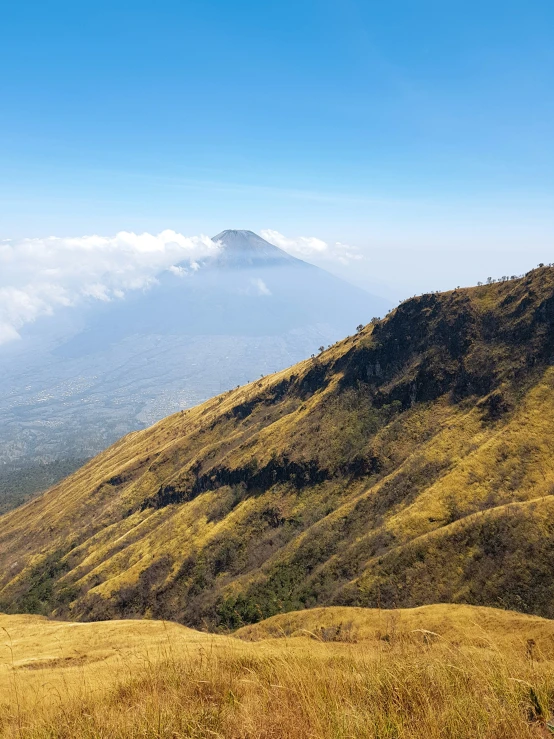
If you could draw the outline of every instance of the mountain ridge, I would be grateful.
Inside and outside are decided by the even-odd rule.
[[[320,605],[419,606],[440,600],[508,608],[551,617],[554,591],[549,574],[554,566],[554,453],[554,270],[543,267],[520,279],[415,298],[315,357],[161,421],[149,429],[130,434],[45,495],[0,519],[0,609],[27,610],[86,620],[146,615],[216,628],[234,628],[287,611]]]

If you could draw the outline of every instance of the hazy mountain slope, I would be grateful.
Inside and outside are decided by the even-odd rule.
[[[408,300],[382,321],[341,342],[314,359],[170,417],[147,430],[130,434],[47,494],[0,519],[0,608],[50,612],[90,619],[143,614],[178,619],[186,623],[237,626],[284,611],[322,604],[384,606],[420,605],[440,600],[507,607],[554,616],[554,540],[552,518],[554,479],[554,271],[544,267],[519,280]]]
[[[216,257],[203,260],[199,265],[181,264],[159,275],[158,282],[146,291],[130,291],[124,300],[105,303],[97,301],[79,309],[67,309],[51,319],[42,318],[39,326],[30,326],[20,346],[6,345],[0,352],[0,464],[29,460],[42,462],[92,456],[126,433],[144,427],[180,409],[190,407],[214,395],[260,376],[287,367],[350,332],[373,316],[386,314],[388,303],[282,251],[249,231],[227,231],[215,237],[222,245]]]

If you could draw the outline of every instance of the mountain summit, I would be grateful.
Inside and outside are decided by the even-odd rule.
[[[170,270],[161,275],[157,285],[145,292],[129,294],[125,300],[105,307],[102,316],[71,344],[86,348],[94,337],[94,346],[107,346],[128,337],[149,334],[181,336],[210,335],[245,335],[274,336],[317,326],[334,341],[355,328],[363,319],[384,313],[388,305],[385,301],[354,286],[320,268],[293,257],[248,230],[226,230],[213,238],[221,247],[218,253],[201,261],[198,269],[186,269],[191,266],[183,262],[176,273]]]
[[[390,608],[444,602],[499,606],[554,618],[554,268],[541,268],[520,279],[408,299],[388,315],[317,355],[281,372],[220,395],[195,408],[172,415],[148,429],[128,435],[48,493],[0,518],[0,610],[30,611],[88,620],[143,616],[176,620],[192,625],[235,628],[286,611],[331,604]]]
[[[212,238],[212,241],[221,245],[221,252],[216,258],[217,264],[232,266],[257,266],[264,262],[268,264],[282,262],[286,263],[301,262],[283,250],[271,244],[250,230],[225,230]]]

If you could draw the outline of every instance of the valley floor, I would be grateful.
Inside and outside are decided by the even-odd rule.
[[[281,615],[226,636],[202,633],[168,622],[139,620],[80,623],[57,622],[34,616],[0,616],[0,733],[2,737],[66,739],[81,737],[93,739],[227,737],[239,739],[318,738],[488,738],[519,739],[552,736],[549,713],[554,707],[554,621],[494,609],[444,604],[392,611],[352,608],[324,608]]]

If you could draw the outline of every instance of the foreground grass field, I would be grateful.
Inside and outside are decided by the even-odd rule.
[[[326,608],[278,616],[227,637],[201,633],[170,623],[151,621],[122,621],[81,624],[57,622],[31,616],[0,616],[0,733],[2,737],[97,738],[151,737],[173,739],[189,737],[277,738],[282,737],[392,737],[514,738],[553,736],[549,726],[554,697],[554,623],[544,619],[486,608],[440,605],[394,611],[347,608]]]

